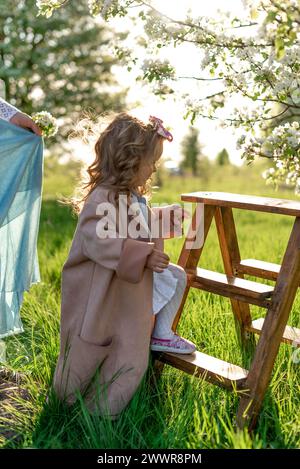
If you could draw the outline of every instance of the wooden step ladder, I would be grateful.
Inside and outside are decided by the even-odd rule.
[[[190,288],[197,288],[230,298],[240,343],[243,348],[255,347],[254,355],[249,370],[197,351],[190,355],[156,352],[152,352],[156,376],[160,374],[165,363],[228,389],[241,390],[241,395],[237,415],[237,424],[240,429],[247,425],[250,430],[254,428],[271,375],[281,341],[300,346],[300,329],[286,325],[300,281],[300,202],[288,200],[219,192],[195,192],[181,195],[182,201],[196,203],[190,226],[177,263],[184,268],[187,274],[187,285],[172,327],[175,333]],[[234,208],[294,216],[295,220],[281,265],[253,259],[241,260],[233,213]],[[215,219],[225,273],[220,273],[197,267],[213,218]],[[204,222],[203,233],[203,243],[201,247],[192,248],[191,243],[199,233],[199,207],[202,203]],[[265,317],[252,321],[249,304],[266,308],[267,312]],[[244,274],[275,281],[275,285],[271,286],[244,279]],[[256,348],[252,337],[255,332],[260,335]]]

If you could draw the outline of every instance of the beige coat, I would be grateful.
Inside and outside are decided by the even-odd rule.
[[[96,226],[101,217],[96,212],[97,205],[102,202],[109,201],[115,205],[113,199],[114,187],[102,184],[90,195],[81,212],[67,261],[64,265],[62,273],[62,296],[61,311],[60,352],[54,378],[54,388],[59,397],[69,404],[74,402],[77,391],[84,394],[87,407],[93,412],[116,415],[127,405],[139,385],[148,365],[150,340],[153,324],[152,304],[153,284],[153,271],[145,266],[148,256],[154,248],[164,250],[164,238],[158,238],[149,243],[149,239],[117,238],[100,239],[96,234]],[[106,394],[99,397],[99,384]],[[133,217],[128,214],[128,221]],[[103,386],[113,380],[112,384]],[[149,208],[150,212],[156,208]]]

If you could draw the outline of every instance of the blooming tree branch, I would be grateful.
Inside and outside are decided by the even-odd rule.
[[[300,2],[296,0],[286,0],[282,2],[275,0],[243,0],[246,14],[244,18],[236,18],[229,14],[220,14],[219,18],[194,17],[190,14],[183,20],[177,20],[158,11],[149,0],[89,0],[88,4],[92,15],[102,15],[105,20],[115,16],[125,16],[135,9],[135,17],[143,22],[146,37],[140,40],[140,45],[145,45],[145,56],[140,60],[136,57],[130,60],[130,54],[119,45],[117,50],[119,57],[126,60],[130,69],[132,62],[140,66],[141,74],[138,79],[148,81],[156,87],[156,94],[164,96],[174,92],[174,88],[178,80],[187,80],[186,91],[181,96],[185,104],[186,112],[184,117],[193,123],[199,116],[220,121],[222,125],[232,127],[242,134],[236,145],[242,150],[242,157],[250,163],[258,157],[267,157],[274,166],[264,175],[268,181],[277,182],[281,179],[295,186],[296,192],[300,192],[300,134],[298,121],[300,114]],[[177,73],[176,65],[165,59],[162,52],[166,46],[179,47],[183,44],[188,44],[200,52],[199,74],[185,75]],[[189,91],[189,81],[213,83],[218,86],[204,96],[195,98],[195,94]],[[46,0],[37,2],[41,14],[48,14],[63,5],[64,1]],[[245,104],[237,107],[225,105],[236,97],[241,97]]]

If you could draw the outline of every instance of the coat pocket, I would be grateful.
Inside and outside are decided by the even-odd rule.
[[[71,368],[75,371],[77,375],[82,377],[84,382],[86,381],[85,377],[89,377],[93,375],[97,370],[108,358],[111,353],[111,347],[114,343],[114,337],[108,337],[107,340],[97,343],[88,342],[79,336],[75,336],[73,344],[75,347],[75,355],[73,358]]]
[[[108,338],[105,345],[91,343],[84,340],[78,335],[73,335],[68,346],[61,352],[56,369],[54,380],[54,387],[59,397],[70,404],[74,403],[76,399],[76,392],[78,391],[83,395],[92,383],[94,378],[99,370],[100,375],[103,367],[108,359],[111,352],[111,346],[114,342],[113,337]]]
[[[93,345],[97,347],[108,347],[112,344],[113,340],[113,336],[109,336],[105,337],[100,340],[95,342],[89,338],[83,337],[81,333],[78,337],[82,342],[87,344],[89,345]]]

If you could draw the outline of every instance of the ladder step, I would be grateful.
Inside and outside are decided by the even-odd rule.
[[[238,389],[242,389],[249,371],[238,366],[197,351],[190,355],[161,352],[151,352],[154,354],[155,358],[162,362],[173,366],[178,369],[206,380],[221,387],[231,390],[235,388]]]
[[[191,274],[191,272],[187,271],[190,286],[201,289],[224,296],[234,298],[238,300],[264,307],[268,307],[271,302],[271,298],[274,288],[273,286],[263,284],[247,280],[217,272],[212,271],[197,267],[196,274]]]
[[[203,192],[199,191],[197,192],[185,193],[181,194],[181,200],[196,203],[203,203],[206,205],[220,206],[257,211],[288,215],[299,217],[300,215],[300,202],[295,200],[282,199],[240,194],[224,192]]]
[[[290,326],[286,326],[284,332],[283,336],[281,340],[282,342],[290,344],[295,344],[295,341],[300,347],[300,329]],[[264,322],[264,318],[259,318],[259,319],[252,321],[252,324],[246,327],[246,330],[259,334],[261,334]]]
[[[280,270],[281,266],[280,264],[271,263],[259,260],[253,259],[246,259],[240,261],[240,263],[235,265],[235,270],[236,268],[237,273],[241,273],[267,279],[276,281]]]

